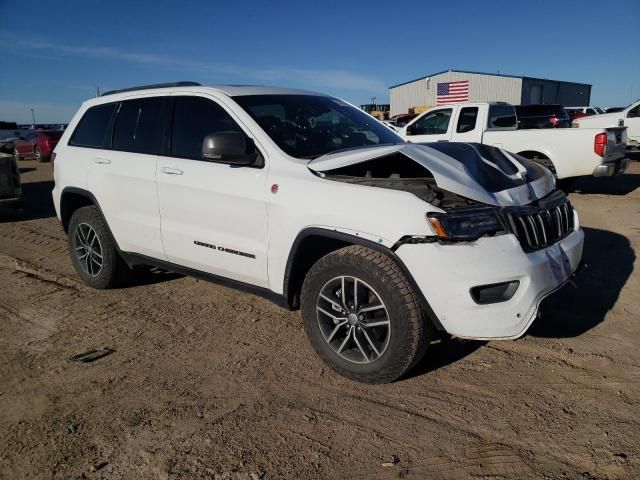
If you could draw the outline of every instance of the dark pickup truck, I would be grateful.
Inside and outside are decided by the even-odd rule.
[[[20,210],[22,207],[22,192],[19,172],[15,158],[11,155],[4,153],[0,153],[0,211],[9,210]]]

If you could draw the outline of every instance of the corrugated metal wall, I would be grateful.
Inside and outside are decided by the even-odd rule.
[[[419,80],[390,89],[391,115],[407,112],[409,108],[417,106],[434,106],[436,102],[436,95],[437,83],[461,80],[469,80],[469,102],[503,101],[515,104],[520,104],[522,92],[522,78],[488,75],[450,71],[428,78]]]

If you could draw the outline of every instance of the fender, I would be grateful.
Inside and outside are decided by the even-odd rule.
[[[445,331],[443,327],[406,266],[403,262],[393,250],[383,245],[361,237],[337,231],[316,227],[309,227],[300,231],[293,243],[288,257],[284,276],[283,295],[288,301],[292,308],[296,308],[299,303],[299,298],[296,298],[295,284],[296,278],[292,278],[292,275],[297,255],[301,245],[306,238],[313,236],[339,242],[348,245],[360,245],[380,252],[391,258],[398,266],[409,282],[420,303],[427,313],[436,328],[441,331]]]
[[[106,224],[110,234],[114,241],[117,251],[122,254],[123,253],[120,248],[117,241],[112,233],[107,220],[96,197],[90,192],[84,189],[76,187],[70,187],[68,186],[63,189],[60,196],[60,206],[61,222],[66,233],[68,229],[68,222],[70,218],[65,219],[63,212],[64,212],[63,201],[65,194],[70,193],[78,195],[86,198],[98,209]]]

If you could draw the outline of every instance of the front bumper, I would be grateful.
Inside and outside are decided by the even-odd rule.
[[[578,229],[548,248],[525,254],[515,236],[510,234],[482,238],[472,243],[445,245],[434,243],[402,245],[396,252],[407,267],[444,329],[453,336],[476,339],[512,339],[523,335],[536,317],[541,300],[562,286],[576,270],[581,261],[584,237],[582,230]],[[516,281],[521,283],[512,298],[504,302],[479,305],[472,298],[470,292],[474,286]]]
[[[623,158],[612,162],[604,163],[596,167],[593,172],[593,177],[599,177],[612,176],[624,173],[627,169],[630,161],[629,158]]]

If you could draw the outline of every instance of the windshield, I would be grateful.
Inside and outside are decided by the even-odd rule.
[[[235,101],[247,112],[285,153],[296,158],[312,159],[339,150],[363,147],[405,143],[402,139],[390,129],[368,114],[336,98],[312,95],[251,95],[234,97]]]

